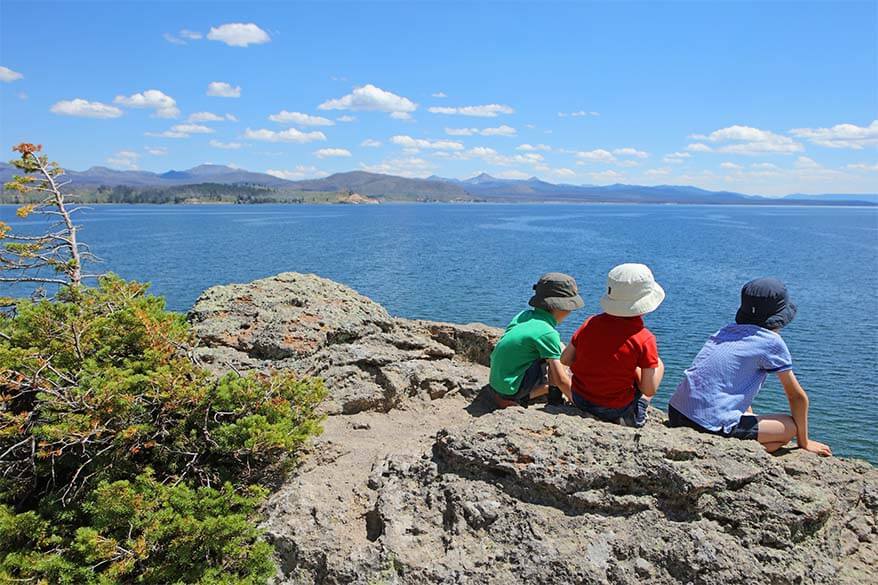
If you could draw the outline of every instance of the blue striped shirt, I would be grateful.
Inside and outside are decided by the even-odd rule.
[[[778,334],[755,325],[729,324],[711,336],[697,355],[691,367],[686,370],[683,379],[668,403],[691,420],[709,430],[730,432],[750,406],[763,385],[768,374],[792,369],[792,358],[785,342]]]

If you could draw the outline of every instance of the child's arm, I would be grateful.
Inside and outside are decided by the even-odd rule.
[[[562,353],[562,360],[556,359],[550,359],[546,360],[548,364],[548,375],[550,384],[558,387],[567,398],[572,401],[571,386],[571,381],[567,367],[562,363],[563,357]]]
[[[664,374],[664,366],[663,361],[659,358],[657,367],[653,368],[638,368],[638,387],[642,394],[648,397],[655,396]]]
[[[797,428],[797,440],[799,448],[824,456],[831,456],[830,446],[808,438],[808,415],[809,399],[805,391],[797,380],[792,369],[776,373],[782,384],[790,405],[791,413]]]
[[[575,360],[576,348],[572,343],[566,346],[561,355],[560,362],[567,367],[571,367]]]

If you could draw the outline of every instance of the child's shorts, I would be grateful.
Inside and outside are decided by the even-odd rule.
[[[649,401],[643,398],[642,394],[638,391],[633,401],[624,407],[618,408],[610,408],[594,404],[586,400],[574,392],[573,394],[574,404],[579,408],[606,422],[613,422],[624,426],[640,428],[646,423]]]
[[[668,411],[669,419],[668,423],[670,427],[685,427],[692,428],[701,432],[714,435],[730,438],[735,438],[743,440],[758,440],[758,419],[755,415],[749,414],[744,414],[740,417],[739,421],[731,430],[727,432],[723,430],[713,431],[705,428],[687,417],[671,405],[668,405]]]
[[[544,360],[540,359],[533,362],[525,372],[517,392],[513,395],[508,395],[502,394],[491,388],[492,393],[495,399],[501,406],[505,406],[509,403],[513,402],[526,407],[529,403],[529,398],[532,391],[540,387],[548,384],[548,363]]]

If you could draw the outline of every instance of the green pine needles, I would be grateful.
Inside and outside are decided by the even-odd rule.
[[[217,378],[194,361],[190,351],[195,341],[183,316],[165,310],[164,299],[147,294],[147,286],[111,275],[100,276],[97,287],[84,286],[83,262],[94,259],[79,239],[63,169],[43,154],[41,146],[23,142],[12,149],[22,155],[11,163],[22,172],[5,186],[35,200],[18,210],[20,219],[36,214],[49,219],[45,233],[18,233],[0,221],[0,282],[56,287],[57,295],[29,300],[0,299],[0,376],[0,583],[71,584],[260,584],[274,576],[273,551],[257,527],[259,507],[269,489],[296,460],[296,455],[309,438],[321,431],[322,416],[316,410],[326,394],[320,379],[297,379],[291,372],[232,374]]]
[[[254,523],[267,486],[288,468],[307,439],[321,430],[317,408],[326,393],[320,380],[300,380],[288,373],[212,376],[186,355],[193,340],[183,316],[165,310],[163,299],[146,294],[146,286],[107,275],[94,287],[63,288],[55,301],[19,302],[13,315],[0,321],[0,582],[24,579],[38,583],[264,583],[274,572],[271,547],[264,541]]]
[[[183,316],[165,310],[163,299],[146,294],[146,286],[111,276],[102,277],[97,287],[62,288],[54,301],[19,301],[13,315],[0,318],[0,582],[95,584],[124,583],[265,583],[275,572],[271,549],[256,526],[258,508],[270,485],[296,460],[296,452],[322,427],[317,408],[326,393],[320,379],[301,380],[288,373],[212,376],[187,355],[194,341]]]

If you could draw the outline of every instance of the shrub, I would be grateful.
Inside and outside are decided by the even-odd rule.
[[[212,376],[187,355],[194,341],[183,316],[165,310],[163,299],[146,294],[146,286],[107,275],[94,287],[63,288],[56,301],[18,302],[14,315],[0,319],[0,581],[20,579],[49,583],[263,583],[273,572],[270,548],[253,524],[267,484],[294,463],[296,451],[321,428],[317,408],[326,393],[319,379],[299,380],[289,373]]]

